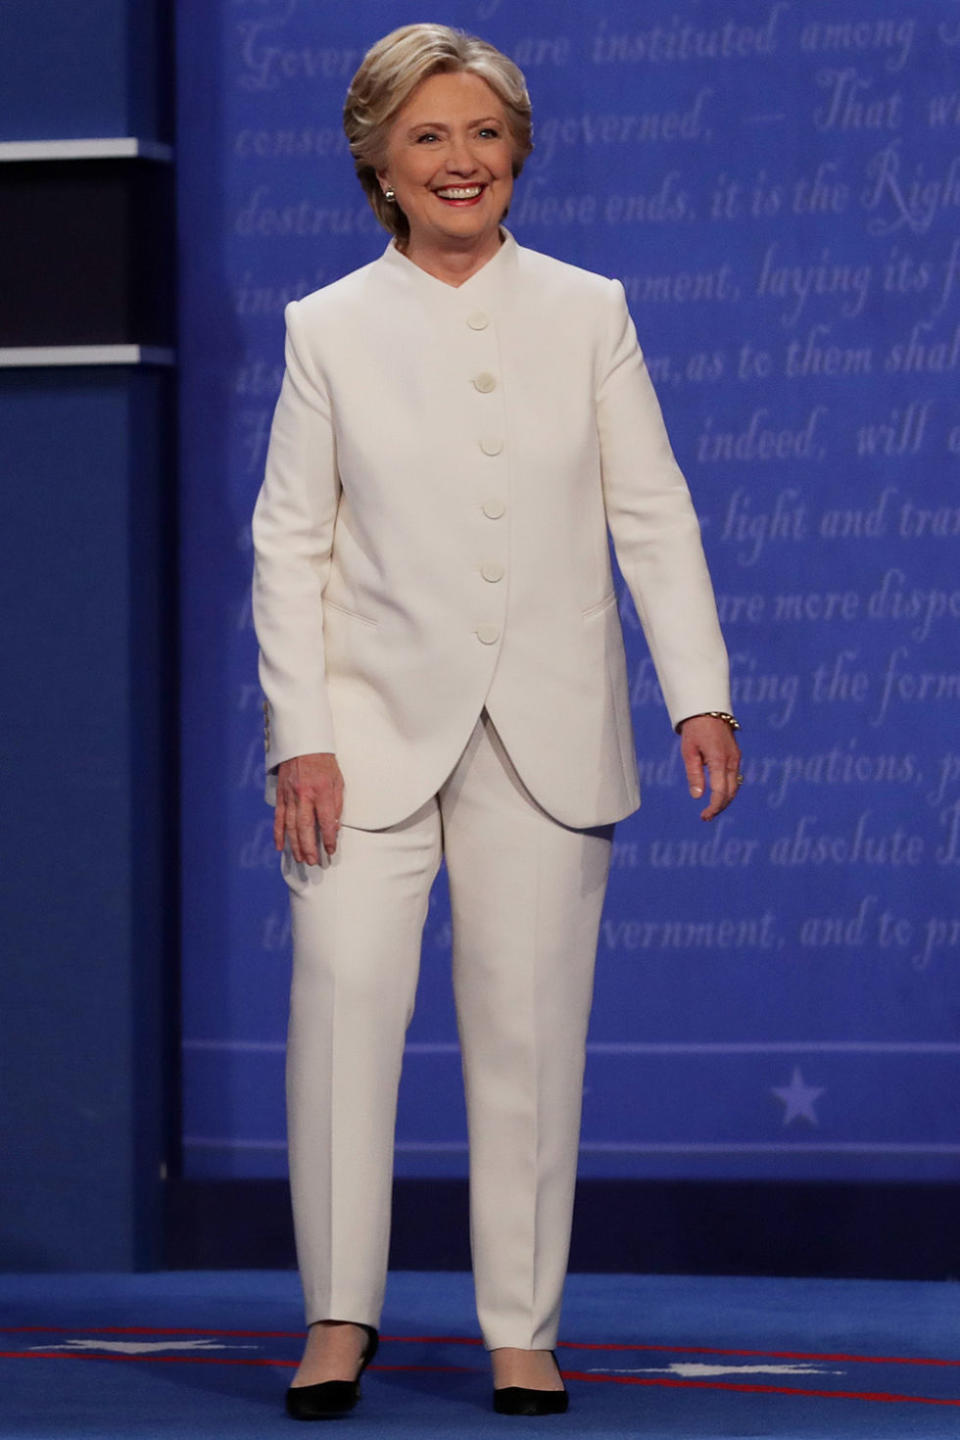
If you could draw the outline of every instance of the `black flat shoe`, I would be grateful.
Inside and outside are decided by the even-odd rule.
[[[493,1408],[496,1413],[501,1414],[528,1416],[552,1415],[566,1413],[569,1402],[568,1394],[565,1388],[558,1391],[533,1389],[525,1387],[513,1386],[493,1390]],[[559,1366],[554,1353],[553,1357],[559,1373]]]
[[[307,1421],[339,1418],[349,1413],[355,1406],[359,1398],[361,1376],[376,1354],[379,1342],[378,1331],[372,1327],[363,1325],[368,1338],[367,1343],[357,1375],[354,1381],[333,1380],[305,1386],[289,1387],[286,1392],[285,1402],[287,1415],[292,1418]]]

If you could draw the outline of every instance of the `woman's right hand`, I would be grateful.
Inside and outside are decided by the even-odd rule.
[[[288,837],[293,855],[298,862],[315,865],[320,863],[318,830],[327,855],[335,853],[343,797],[343,778],[334,753],[317,753],[299,756],[282,762],[278,767],[274,833],[275,848],[282,852]]]

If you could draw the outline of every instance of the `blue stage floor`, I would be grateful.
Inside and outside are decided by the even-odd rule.
[[[378,1362],[365,1376],[361,1406],[337,1430],[359,1440],[374,1436],[569,1435],[711,1440],[717,1437],[934,1437],[960,1434],[960,1289],[954,1284],[574,1275],[569,1281],[559,1357],[572,1398],[568,1416],[531,1420],[495,1416],[490,1409],[488,1366],[477,1339],[470,1276],[445,1273],[391,1275]],[[287,1272],[177,1272],[135,1276],[0,1276],[3,1336],[0,1381],[0,1436],[48,1440],[84,1440],[88,1437],[259,1437],[298,1433],[282,1411],[282,1397],[300,1349],[302,1333],[297,1277]]]

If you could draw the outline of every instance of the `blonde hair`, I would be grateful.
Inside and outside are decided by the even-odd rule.
[[[467,72],[485,81],[504,106],[507,126],[513,146],[513,174],[516,179],[532,149],[531,103],[523,73],[511,59],[482,39],[444,25],[423,23],[398,27],[369,48],[348,89],[342,121],[359,179],[379,222],[403,245],[409,237],[409,220],[396,202],[386,202],[376,174],[386,164],[387,136],[393,121],[416,88],[433,74]]]

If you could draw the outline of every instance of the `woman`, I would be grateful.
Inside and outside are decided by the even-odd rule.
[[[558,1414],[568,1402],[554,1357],[576,1169],[583,1061],[595,952],[614,824],[639,803],[622,640],[606,542],[608,526],[645,631],[696,797],[710,778],[709,820],[735,796],[739,759],[729,708],[727,666],[694,511],[663,427],[619,284],[521,248],[501,225],[530,144],[530,104],[521,72],[491,45],[439,25],[397,29],[370,49],[350,86],[343,118],[360,180],[392,240],[380,259],[287,308],[287,366],[255,517],[255,612],[266,701],[268,796],[276,802],[275,839],[291,894],[294,964],[288,1054],[290,1175],[309,1340],[286,1401],[291,1416],[319,1419],[351,1409],[374,1349],[385,1280],[396,1093],[430,886],[445,853],[454,925],[454,976],[470,1131],[472,1248],[480,1329],[492,1356],[495,1408],[505,1413]]]

